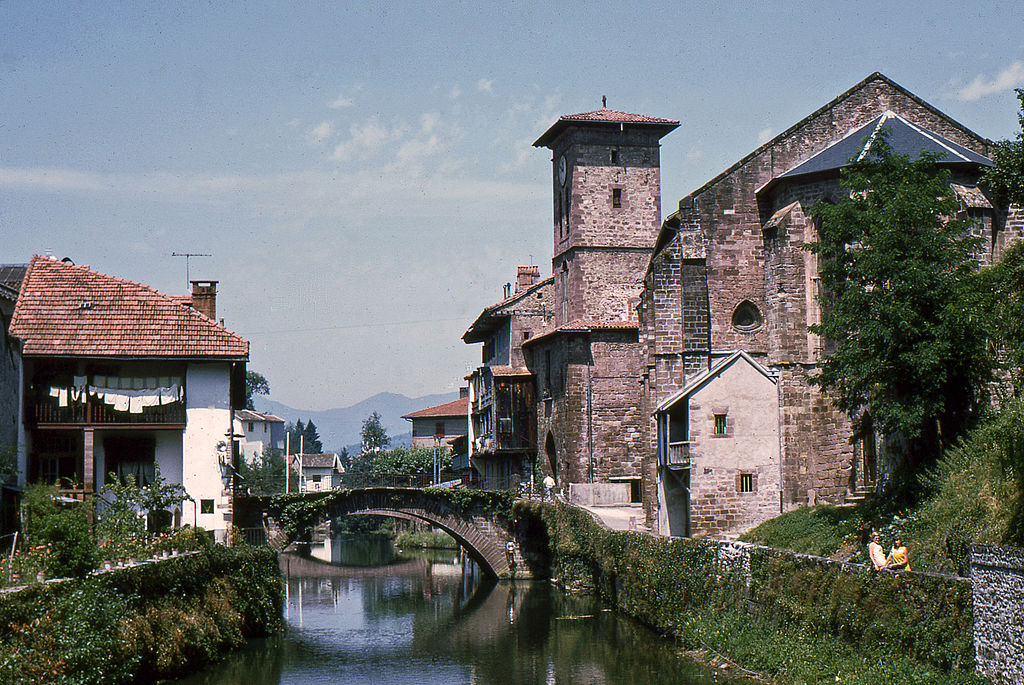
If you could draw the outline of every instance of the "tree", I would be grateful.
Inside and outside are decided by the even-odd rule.
[[[1013,140],[998,141],[993,149],[991,157],[996,165],[984,173],[980,182],[992,192],[999,201],[1024,207],[1024,89],[1015,89],[1021,108],[1018,118],[1021,130]]]
[[[285,458],[281,451],[266,445],[263,450],[251,463],[243,461],[240,467],[239,471],[243,484],[249,489],[249,494],[258,496],[276,494],[284,492],[285,482]]]
[[[967,236],[968,222],[956,218],[960,205],[950,188],[948,172],[938,169],[932,156],[924,155],[917,161],[892,153],[883,135],[871,145],[870,153],[843,170],[841,182],[851,195],[834,205],[821,201],[811,211],[820,224],[818,242],[805,246],[820,257],[822,321],[810,329],[835,344],[811,382],[834,393],[837,406],[852,417],[865,408],[886,432],[900,431],[910,440],[934,435],[946,443],[965,427],[972,410],[981,406],[990,370],[983,329],[973,320],[977,286],[974,254],[979,242]]]
[[[362,423],[361,438],[361,449],[364,454],[371,454],[379,452],[387,448],[390,444],[391,440],[381,422],[381,416],[376,410]]]
[[[269,383],[263,375],[253,370],[247,370],[245,380],[246,393],[245,402],[245,408],[254,412],[254,395],[270,395],[270,389]]]
[[[373,475],[389,475],[432,474],[436,457],[442,471],[450,470],[452,458],[451,450],[446,447],[435,454],[434,448],[412,448],[398,447],[393,449],[381,451],[375,454],[369,470]]]
[[[304,452],[308,454],[317,454],[322,453],[323,449],[319,434],[315,425],[311,419],[307,423],[302,433],[304,439],[303,444]]]

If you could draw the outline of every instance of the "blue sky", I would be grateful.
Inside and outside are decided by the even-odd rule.
[[[265,3],[259,2],[89,3],[0,1],[0,262],[22,262],[47,252],[172,293],[185,292],[185,263],[170,252],[210,252],[214,257],[192,259],[192,277],[220,280],[218,315],[251,342],[251,366],[269,377],[275,399],[307,410],[346,406],[381,390],[416,395],[455,390],[480,353],[459,338],[482,308],[497,300],[519,264],[535,263],[551,273],[550,152],[530,145],[561,114],[597,109],[604,94],[612,108],[681,120],[662,146],[663,209],[667,214],[689,191],[874,71],[882,72],[981,135],[1000,140],[1017,131],[1015,87],[1024,87],[1024,2],[705,3]]]

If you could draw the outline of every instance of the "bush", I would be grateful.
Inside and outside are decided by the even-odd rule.
[[[90,529],[90,523],[87,513],[81,505],[72,509],[67,509],[51,514],[45,518],[38,537],[50,547],[50,554],[47,559],[46,572],[52,577],[83,577],[95,568],[100,560],[100,551],[95,544]]]

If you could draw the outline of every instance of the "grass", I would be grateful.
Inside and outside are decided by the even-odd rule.
[[[895,537],[900,535],[908,548],[913,570],[965,574],[967,558],[971,543],[1024,545],[1024,404],[1015,402],[983,423],[923,472],[889,490],[883,496],[854,508],[823,505],[799,509],[769,520],[740,537],[744,541],[816,555],[846,557],[852,562],[867,563],[861,530],[867,523],[880,532],[883,548],[888,549]]]
[[[401,548],[454,549],[458,547],[458,543],[449,535],[442,531],[404,531],[396,536],[395,541],[395,545]]]

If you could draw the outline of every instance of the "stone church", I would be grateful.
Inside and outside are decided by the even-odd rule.
[[[825,343],[807,329],[819,321],[816,257],[801,246],[816,239],[816,228],[808,210],[819,200],[840,200],[839,170],[884,128],[893,151],[917,158],[923,149],[940,155],[939,164],[948,168],[964,214],[973,219],[987,246],[982,261],[997,260],[1004,247],[1024,234],[1024,213],[995,206],[976,185],[980,172],[992,163],[987,156],[991,143],[879,73],[875,73],[755,150],[681,200],[655,237],[652,255],[637,274],[641,281],[636,355],[637,405],[627,404],[618,414],[624,423],[639,415],[641,436],[629,444],[643,443],[644,504],[651,528],[665,535],[725,535],[744,530],[783,511],[818,502],[837,502],[881,487],[895,453],[864,415],[854,424],[806,379],[827,352]]]

